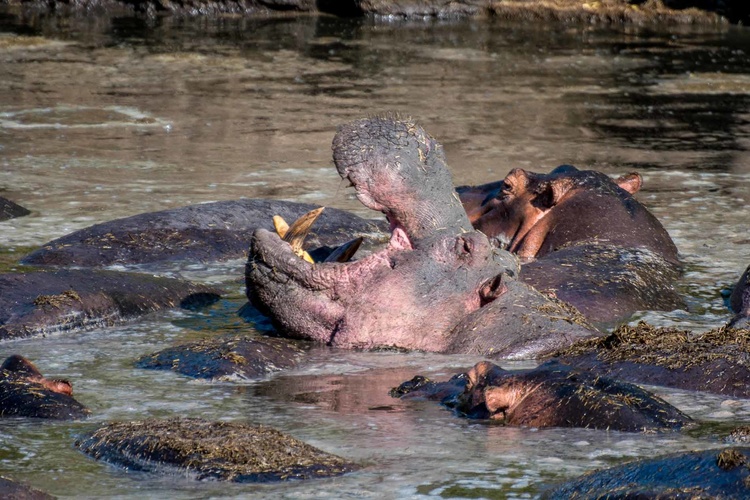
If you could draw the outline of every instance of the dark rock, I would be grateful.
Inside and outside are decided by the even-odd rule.
[[[296,366],[299,358],[305,352],[289,340],[260,337],[252,338],[234,335],[208,339],[165,349],[156,353],[142,357],[135,363],[138,367],[148,369],[169,369],[190,377],[212,379],[236,377],[249,379],[263,377],[271,373]]]
[[[81,329],[107,326],[161,309],[176,307],[184,302],[193,303],[191,297],[197,294],[204,301],[210,297],[217,301],[221,293],[218,289],[181,280],[142,274],[84,270],[65,270],[0,274],[0,339],[28,337]]]
[[[290,222],[317,207],[313,205],[271,200],[243,199],[195,205],[157,212],[143,214],[98,224],[51,241],[22,259],[23,264],[40,265],[97,267],[118,264],[139,264],[185,260],[208,262],[246,257],[253,232],[259,226],[273,231],[272,216],[279,215]],[[341,210],[327,208],[316,222],[307,240],[309,247],[336,246],[359,236],[378,240],[387,229],[385,222],[366,220]]]
[[[0,498],[8,500],[50,500],[56,498],[46,493],[7,478],[0,476]]]
[[[0,221],[2,221],[10,219],[27,215],[31,213],[30,211],[23,207],[3,197],[0,197]]]
[[[637,383],[716,393],[734,397],[750,397],[750,330],[723,327],[700,334],[674,328],[657,328],[642,322],[634,327],[622,325],[605,337],[580,341],[551,355],[582,370],[589,370],[608,376]]]
[[[13,355],[6,359],[0,369],[0,417],[24,417],[65,420],[86,418],[90,411],[72,397],[72,386],[67,380],[49,380],[44,377],[33,364],[21,356]],[[3,491],[0,485],[0,493]]]
[[[750,448],[726,448],[693,452],[672,454],[651,459],[641,460],[590,473],[544,492],[542,498],[550,500],[557,499],[673,499],[677,500],[708,499],[747,499],[750,495]]]
[[[200,419],[175,419],[165,420],[149,420],[107,424],[74,444],[83,452],[95,458],[130,470],[186,475],[198,480],[221,480],[237,482],[262,482],[335,476],[355,469],[355,466],[336,456],[324,452],[271,428],[231,422],[211,422]]]
[[[466,373],[460,374],[445,382],[427,382],[413,379],[392,390],[390,395],[404,399],[416,399],[437,400],[463,417],[496,420],[507,425],[537,427],[577,427],[626,431],[645,431],[677,429],[691,422],[690,418],[666,402],[637,386],[600,376],[596,372],[577,370],[557,362],[548,362],[532,370],[511,372],[485,361],[479,363]]]

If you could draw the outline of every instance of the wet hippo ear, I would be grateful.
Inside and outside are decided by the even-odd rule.
[[[571,179],[565,177],[561,178],[555,178],[541,181],[534,191],[536,195],[532,203],[536,208],[543,210],[548,210],[560,202],[560,201],[570,190],[573,185]]]
[[[638,172],[633,172],[628,174],[621,176],[615,180],[616,184],[621,188],[631,194],[634,194],[640,190],[642,186],[642,177]]]

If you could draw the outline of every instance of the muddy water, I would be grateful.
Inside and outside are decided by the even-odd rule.
[[[545,171],[565,162],[614,174],[640,170],[646,182],[638,196],[663,222],[679,246],[687,267],[681,286],[691,310],[641,314],[651,321],[706,330],[728,319],[719,292],[739,277],[750,256],[747,222],[750,218],[750,32],[736,28],[717,32],[552,27],[484,21],[396,23],[307,17],[264,20],[175,20],[22,18],[7,13],[0,15],[0,194],[32,209],[33,215],[0,223],[0,266],[9,270],[24,252],[68,232],[118,217],[208,201],[260,197],[313,202],[368,214],[336,176],[329,146],[337,124],[372,114],[392,111],[414,117],[443,143],[457,184],[494,181],[516,166]],[[402,404],[385,395],[388,388],[420,372],[446,377],[477,360],[463,357],[315,350],[301,369],[263,381],[208,383],[133,368],[133,359],[173,344],[228,331],[253,331],[233,314],[242,303],[241,262],[218,265],[187,263],[160,272],[226,285],[230,297],[207,312],[169,312],[116,328],[0,344],[0,358],[18,352],[34,360],[46,375],[72,379],[78,398],[94,411],[89,423],[52,423],[0,420],[0,472],[62,497],[177,498],[251,497],[285,498],[534,497],[542,484],[633,458],[671,451],[721,446],[716,436],[723,426],[750,419],[750,401],[656,388],[656,392],[706,424],[693,433],[646,435],[570,429],[517,429],[460,420],[434,405]],[[361,464],[363,470],[332,480],[256,486],[197,483],[182,477],[163,478],[123,471],[90,460],[71,447],[76,436],[102,421],[176,415],[265,423]]]

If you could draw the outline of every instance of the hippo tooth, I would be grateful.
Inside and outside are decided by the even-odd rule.
[[[309,232],[312,225],[326,207],[321,207],[305,214],[299,218],[289,226],[282,217],[277,215],[273,217],[274,226],[277,232],[282,239],[290,244],[294,253],[309,263],[315,263],[312,258],[302,247],[305,239]]]
[[[325,262],[337,262],[342,263],[349,262],[358,249],[361,245],[363,241],[363,237],[358,237],[336,248],[325,260]]]

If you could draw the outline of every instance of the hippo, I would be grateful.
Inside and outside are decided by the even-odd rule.
[[[0,498],[4,498],[10,500],[54,500],[55,497],[44,492],[28,486],[6,477],[0,476]]]
[[[27,209],[23,207],[4,197],[0,196],[0,221],[4,221],[10,219],[24,216],[32,213]]]
[[[658,457],[638,460],[606,469],[592,472],[554,487],[549,487],[540,497],[546,500],[589,499],[600,498],[617,499],[745,499],[750,496],[750,447],[732,447],[720,449],[676,453]]]
[[[260,378],[280,370],[295,367],[305,350],[286,339],[279,339],[263,337],[251,338],[239,335],[225,335],[164,349],[154,354],[144,356],[135,362],[137,367],[148,369],[167,369],[195,378],[219,380],[236,379],[251,379]]]
[[[164,420],[152,419],[129,422],[111,422],[77,440],[74,445],[85,454],[128,470],[177,475],[198,480],[217,480],[244,483],[253,483],[337,476],[356,469],[356,465],[334,455],[325,452],[269,427],[232,422],[213,422],[197,418],[173,418]]]
[[[666,231],[656,218],[632,196],[642,187],[641,175],[634,173],[613,179],[602,173],[563,165],[544,175],[515,168],[502,181],[475,187],[463,187],[458,190],[474,227],[491,237],[497,238],[522,260],[521,280],[578,308],[590,321],[607,325],[620,321],[640,310],[672,310],[686,307],[672,286],[682,271],[677,249]]]
[[[27,359],[19,355],[10,355],[0,367],[0,400],[3,404],[0,408],[0,417],[26,417],[63,420],[79,419],[87,417],[90,411],[72,397],[72,385],[69,381],[61,379],[46,379],[36,367]]]
[[[724,326],[699,334],[673,327],[655,327],[641,321],[636,326],[621,325],[607,336],[581,341],[550,355],[582,370],[590,370],[600,374],[636,383],[672,387],[688,390],[710,392],[733,397],[750,398],[750,369],[747,364],[747,358],[750,351],[750,330]]]
[[[733,290],[729,300],[731,310],[736,315],[730,320],[729,327],[750,329],[750,266],[748,266],[736,285]]]
[[[550,361],[531,370],[507,371],[488,361],[478,363],[468,371],[455,376],[446,382],[433,382],[419,375],[391,390],[392,397],[413,400],[437,400],[461,416],[476,419],[492,419],[510,426],[545,427],[576,427],[630,431],[675,430],[693,422],[687,415],[640,387],[601,376],[586,370],[579,370],[555,361]]]
[[[46,335],[116,324],[158,310],[179,306],[186,308],[195,308],[217,301],[223,292],[217,288],[176,279],[143,274],[96,270],[57,269],[56,270],[34,271],[0,274],[0,295],[4,300],[0,302],[0,340]]]
[[[176,261],[203,262],[245,258],[253,230],[258,227],[272,228],[271,219],[277,215],[293,220],[317,207],[313,205],[273,200],[241,199],[188,206],[156,212],[140,214],[95,225],[69,234],[45,244],[22,259],[21,263],[28,265],[51,266],[101,267],[115,265],[148,264],[152,266]],[[312,244],[322,247],[335,247],[348,237],[361,236],[371,242],[380,242],[387,227],[380,221],[366,220],[343,211],[329,208],[320,216],[315,233],[310,236]]]
[[[316,341],[344,348],[396,348],[448,353],[475,353],[492,357],[533,357],[578,339],[601,334],[568,306],[547,298],[517,280],[519,266],[516,257],[496,247],[486,235],[473,229],[454,189],[441,145],[412,121],[393,117],[378,117],[357,121],[340,127],[333,141],[334,162],[341,177],[354,187],[357,198],[367,207],[385,214],[392,232],[386,247],[351,263],[307,262],[295,254],[291,246],[275,233],[261,228],[254,232],[245,273],[247,297],[256,308],[269,316],[283,335]]]

